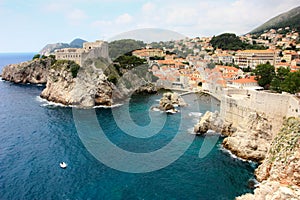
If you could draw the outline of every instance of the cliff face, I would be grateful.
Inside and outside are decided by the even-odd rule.
[[[249,113],[248,116],[241,120],[238,127],[233,127],[232,124],[222,119],[218,112],[213,113],[207,112],[200,120],[198,124],[195,125],[194,130],[195,134],[205,134],[208,130],[212,130],[224,134],[222,135],[229,136],[223,140],[223,146],[231,151],[238,156],[244,159],[260,162],[264,159],[269,147],[270,143],[272,139],[272,127],[268,121],[264,116],[254,112]]]
[[[266,155],[266,157],[263,162],[258,168],[255,173],[258,180],[263,182],[259,186],[255,191],[254,195],[248,194],[238,198],[236,198],[240,200],[245,199],[300,199],[300,118],[290,118],[285,120],[283,126],[281,130],[276,136],[270,146],[270,149]]]
[[[272,125],[264,115],[252,112],[240,122],[239,126],[236,131],[228,137],[224,139],[223,143],[224,147],[228,149],[238,156],[245,159],[254,161],[258,162],[262,162],[265,157],[270,145],[270,141],[272,141]]]
[[[69,69],[68,63],[67,62],[58,66],[56,65],[52,66],[49,72],[46,88],[41,92],[41,97],[54,102],[61,103],[65,105],[74,105],[82,107],[91,107],[99,105],[112,106],[112,85],[110,82],[106,81],[106,77],[101,69],[95,68],[94,63],[90,63],[90,65],[86,65],[78,70],[78,72],[75,77]]]
[[[90,59],[81,67],[72,61],[64,60],[57,60],[50,58],[38,59],[18,64],[9,65],[4,68],[2,74],[2,78],[5,80],[17,83],[21,83],[46,84],[46,88],[42,92],[40,96],[50,101],[67,105],[72,105],[87,108],[100,105],[110,106],[115,102],[121,101],[128,98],[133,92],[140,92],[155,93],[156,89],[153,84],[149,84],[152,77],[149,73],[146,65],[145,68],[133,69],[123,74],[122,77],[118,76],[116,78],[116,85],[106,79],[109,75],[115,70],[108,60],[104,58]],[[107,75],[103,71],[108,70]]]
[[[3,68],[2,75],[2,79],[16,83],[26,83],[41,84],[45,84],[47,81],[48,71],[50,68],[54,60],[51,58],[47,58],[45,59],[36,59],[32,61],[29,61],[18,64],[12,64],[7,66]]]

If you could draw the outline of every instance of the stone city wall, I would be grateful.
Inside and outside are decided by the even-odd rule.
[[[226,95],[221,98],[221,104],[220,113],[222,118],[228,122],[233,123],[233,126],[238,127],[243,119],[248,116],[250,112],[256,112],[266,117],[271,123],[273,127],[273,132],[276,133],[280,130],[284,117],[300,117],[300,101],[295,96],[287,94],[277,94],[265,92],[240,90],[242,91],[234,90],[232,92],[229,90]]]

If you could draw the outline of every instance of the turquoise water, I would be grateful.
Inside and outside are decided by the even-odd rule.
[[[132,97],[129,105],[130,115],[133,121],[140,126],[146,126],[151,123],[149,112],[157,119],[166,120],[161,131],[150,138],[136,138],[129,136],[117,126],[116,118],[122,119],[122,114],[126,106],[111,108],[99,108],[95,110],[98,122],[109,140],[117,146],[128,151],[139,153],[151,152],[159,149],[170,143],[177,134],[182,134],[185,139],[178,143],[178,150],[190,139],[192,143],[180,158],[166,167],[153,172],[143,173],[129,173],[110,168],[95,158],[84,145],[76,128],[77,123],[87,123],[92,120],[88,110],[74,110],[81,112],[83,120],[75,123],[73,109],[48,104],[40,100],[38,96],[42,90],[43,86],[19,85],[1,81],[0,86],[0,175],[0,199],[117,199],[230,199],[247,192],[253,192],[248,187],[248,180],[253,177],[254,168],[253,164],[236,159],[220,149],[221,137],[206,157],[199,158],[199,151],[205,138],[191,135],[191,129],[197,121],[197,117],[186,114],[198,109],[202,113],[208,110],[218,110],[218,102],[207,98],[194,99],[190,96],[184,97],[190,104],[188,108],[183,108],[181,113],[166,116],[164,113],[149,111],[150,107],[156,104],[161,95],[137,95]],[[67,162],[68,166],[65,170],[58,167],[61,161]],[[93,127],[87,126],[86,133],[96,134]],[[108,151],[97,144],[101,150]],[[169,155],[165,155],[167,160]]]

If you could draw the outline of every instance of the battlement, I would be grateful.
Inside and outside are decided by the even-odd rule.
[[[94,41],[96,42],[86,42],[83,44],[83,48],[67,48],[55,50],[55,58],[58,60],[71,60],[82,66],[82,65],[86,59],[90,58],[91,59],[101,57],[109,59],[108,50],[108,43],[104,41],[98,40]]]

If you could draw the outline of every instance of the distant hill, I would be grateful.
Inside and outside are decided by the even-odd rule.
[[[258,27],[249,33],[261,33],[265,31],[265,30],[274,29],[284,28],[289,26],[289,27],[298,29],[299,31],[300,29],[300,6],[289,11],[279,15],[271,19],[262,25]]]
[[[39,54],[44,55],[48,55],[52,53],[57,49],[68,48],[81,48],[83,47],[83,43],[86,42],[85,40],[77,38],[78,39],[74,39],[71,43],[60,43],[48,44],[41,50],[40,50]]]
[[[151,28],[146,28],[142,29],[138,29],[122,33],[111,38],[108,40],[111,41],[125,39],[130,39],[142,41],[146,43],[157,42],[163,41],[180,40],[185,38],[185,36],[181,34],[174,31],[167,30],[163,29]]]
[[[138,41],[131,39],[123,39],[119,40],[116,40],[109,43],[109,54],[110,56],[113,60],[119,57],[120,56],[124,55],[128,53],[129,53],[134,50],[139,49],[146,47],[146,44],[142,41]]]

